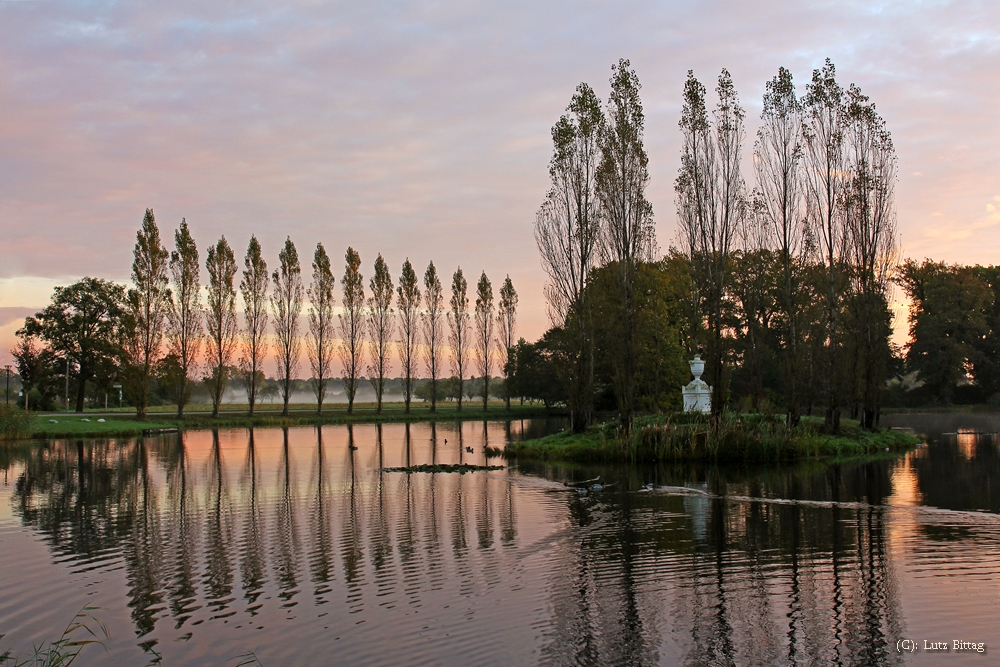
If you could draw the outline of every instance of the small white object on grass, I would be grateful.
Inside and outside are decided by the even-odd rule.
[[[105,419],[101,418],[96,421],[99,423],[105,423]]]
[[[87,418],[84,418],[80,420],[83,422],[89,422],[91,421]]]
[[[49,422],[50,423],[58,423],[58,421],[54,419],[50,419]]]

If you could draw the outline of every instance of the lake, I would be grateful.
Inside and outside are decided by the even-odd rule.
[[[57,441],[0,455],[0,491],[0,647],[26,654],[34,643],[55,639],[79,609],[89,605],[108,628],[107,650],[87,646],[76,664],[235,665],[251,650],[266,667],[295,664],[326,665],[988,665],[1000,641],[1000,416],[968,414],[890,415],[885,422],[926,434],[928,444],[900,457],[833,465],[809,462],[779,467],[716,467],[692,464],[639,467],[524,463],[468,474],[383,472],[381,468],[433,463],[505,464],[502,459],[487,459],[483,448],[560,429],[561,420],[367,425],[187,432],[135,439]],[[564,484],[599,477],[605,488],[587,493]]]

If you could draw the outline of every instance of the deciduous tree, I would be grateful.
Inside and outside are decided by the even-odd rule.
[[[508,274],[500,291],[500,298],[497,316],[497,323],[498,333],[497,342],[503,366],[504,380],[504,397],[507,409],[509,412],[511,395],[510,386],[512,369],[512,351],[515,344],[516,316],[518,297],[511,280]]]
[[[363,277],[360,271],[361,263],[360,255],[350,246],[345,254],[345,271],[342,281],[342,312],[339,316],[341,339],[340,357],[343,367],[343,376],[348,402],[348,414],[353,414],[353,406],[362,365],[365,322],[364,312],[365,300],[363,285]]]
[[[801,321],[804,293],[801,283],[806,245],[806,230],[803,116],[803,107],[796,94],[791,72],[782,67],[776,76],[766,83],[761,121],[754,150],[756,185],[754,208],[764,226],[766,247],[777,252],[781,270],[776,327],[779,331],[782,350],[781,362],[785,380],[785,405],[789,426],[799,422],[802,389],[801,384],[803,326]]]
[[[437,387],[440,370],[441,348],[444,336],[443,323],[445,311],[442,285],[432,260],[426,269],[423,280],[425,289],[424,296],[425,310],[423,318],[424,339],[426,354],[426,364],[430,379],[431,413],[436,412],[436,406],[438,391]]]
[[[371,295],[368,300],[368,325],[370,336],[371,365],[369,367],[369,372],[376,395],[376,413],[381,414],[385,384],[385,380],[391,366],[390,355],[390,346],[394,330],[392,302],[394,292],[392,281],[388,266],[379,253],[374,266],[374,274],[370,281]]]
[[[249,414],[253,416],[263,378],[262,367],[267,348],[266,335],[268,320],[267,306],[269,278],[266,262],[262,256],[261,247],[256,237],[252,235],[246,254],[240,289],[244,305],[243,353],[240,364],[245,383],[249,407]]]
[[[866,429],[877,427],[881,406],[881,397],[890,356],[891,314],[889,310],[889,280],[897,262],[898,249],[894,197],[897,164],[893,142],[885,123],[868,97],[853,83],[848,90],[846,104],[845,145],[851,177],[845,192],[845,256],[851,288],[854,376],[852,397],[857,417]]]
[[[317,243],[312,264],[312,282],[308,290],[310,304],[308,312],[309,330],[309,339],[307,350],[313,376],[313,386],[317,401],[317,413],[321,414],[330,373],[330,368],[334,352],[334,295],[335,279],[332,273],[331,262],[322,243]]]
[[[606,107],[606,122],[600,127],[599,142],[601,156],[596,175],[595,190],[600,203],[603,222],[600,249],[604,263],[615,265],[618,277],[618,301],[621,309],[614,322],[621,328],[613,354],[615,372],[613,384],[618,405],[620,429],[630,431],[635,407],[636,316],[635,307],[635,272],[639,262],[651,260],[655,251],[655,237],[652,208],[644,194],[649,179],[648,158],[643,145],[644,115],[639,93],[639,81],[628,60],[622,59],[612,68],[611,91]]]
[[[403,380],[403,392],[405,411],[408,415],[414,390],[414,378],[416,370],[416,358],[419,335],[421,294],[417,276],[408,258],[404,261],[397,291],[397,307],[399,315],[399,330],[401,338],[399,350]]]
[[[492,285],[484,270],[477,284],[477,294],[475,304],[475,322],[476,326],[475,337],[475,352],[479,373],[483,383],[482,392],[484,411],[488,409],[489,389],[489,380],[492,367],[494,343],[494,323],[495,311]]]
[[[920,264],[908,259],[901,267],[895,279],[909,299],[909,340],[906,356],[907,367],[916,373],[921,386],[919,390],[928,402],[944,405],[952,404],[957,385],[965,379],[968,372],[986,361],[980,347],[982,341],[993,335],[987,314],[992,310],[993,300],[991,285],[979,276],[984,267],[953,265],[926,260]],[[978,384],[989,384],[992,378],[976,377]]]
[[[206,260],[206,268],[209,278],[207,294],[207,304],[206,323],[209,342],[207,354],[210,374],[206,379],[209,386],[213,405],[213,418],[217,418],[229,378],[231,364],[237,343],[238,327],[235,309],[236,293],[234,282],[237,271],[235,256],[226,239],[223,235],[217,243],[209,247]]]
[[[149,401],[150,381],[160,356],[165,317],[170,297],[168,282],[168,266],[169,254],[162,244],[152,209],[147,208],[141,227],[137,234],[133,252],[132,279],[135,288],[130,291],[128,301],[131,317],[133,338],[126,347],[129,352],[130,377],[132,381],[128,383],[139,419],[145,419]]]
[[[744,114],[729,72],[723,68],[716,89],[718,100],[709,122],[705,97],[705,88],[690,71],[684,89],[684,100],[680,125],[683,135],[682,164],[675,187],[682,234],[689,246],[692,270],[699,295],[697,301],[702,302],[710,333],[707,354],[709,381],[712,386],[712,413],[717,417],[725,406],[724,368],[725,354],[723,309],[729,275],[732,245],[746,219],[748,201],[741,172],[742,145],[745,133]]]
[[[469,302],[467,294],[467,283],[460,266],[453,275],[452,288],[452,293],[448,315],[450,331],[449,341],[452,347],[452,368],[458,383],[458,398],[457,409],[461,412],[468,347]]]
[[[41,382],[44,371],[44,367],[40,354],[41,350],[36,346],[36,337],[17,331],[17,342],[11,353],[16,365],[18,374],[20,376],[24,398],[24,409],[29,411],[29,392],[38,386]]]
[[[27,389],[37,386],[46,372],[41,351],[35,349],[33,340],[37,339],[64,363],[70,361],[71,373],[75,371],[77,392],[75,406],[77,412],[83,412],[86,383],[95,377],[96,373],[108,374],[114,372],[116,363],[121,355],[126,293],[124,287],[101,279],[87,277],[67,287],[55,287],[50,305],[33,316],[26,318],[23,327],[16,332],[21,341],[15,351],[19,372]]]
[[[168,305],[167,318],[168,325],[166,334],[169,352],[177,357],[179,368],[177,375],[176,397],[179,417],[183,417],[183,411],[191,392],[191,376],[196,370],[201,341],[202,323],[200,273],[200,260],[196,244],[189,230],[186,219],[182,219],[181,225],[174,233],[175,248],[170,257],[170,270],[173,281],[173,287]]]
[[[553,153],[549,168],[551,188],[536,216],[535,237],[544,269],[548,277],[545,293],[550,321],[555,326],[573,326],[575,342],[568,386],[571,425],[576,432],[584,429],[591,421],[594,370],[591,309],[586,301],[588,281],[595,259],[599,228],[598,198],[595,191],[597,168],[600,155],[598,140],[604,121],[600,100],[587,84],[580,83],[567,110],[552,129]]]
[[[817,239],[819,252],[825,266],[826,282],[824,294],[826,315],[826,412],[825,419],[827,427],[835,431],[839,429],[840,419],[839,391],[842,377],[839,360],[838,319],[840,308],[840,296],[845,287],[842,268],[845,248],[843,193],[848,184],[844,146],[844,111],[843,90],[836,80],[835,66],[828,58],[822,68],[814,70],[804,99],[805,115],[804,135],[806,140],[806,185],[807,211],[810,227]]]
[[[301,342],[299,336],[299,317],[301,313],[304,289],[302,284],[300,263],[296,249],[289,236],[279,254],[279,265],[272,275],[273,291],[271,298],[271,305],[274,318],[274,327],[277,340],[277,363],[283,401],[283,415],[287,416],[292,388],[292,381],[298,367]]]

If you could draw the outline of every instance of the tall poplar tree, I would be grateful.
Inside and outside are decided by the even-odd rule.
[[[401,338],[399,351],[402,368],[405,413],[409,414],[413,391],[413,383],[416,370],[416,357],[419,334],[421,294],[417,276],[408,258],[404,261],[397,291],[397,307],[399,315],[399,330]]]
[[[469,301],[467,294],[468,285],[460,266],[453,275],[452,288],[448,318],[450,329],[449,341],[453,350],[452,368],[457,380],[458,387],[457,410],[461,412],[464,390],[464,381],[468,349]]]
[[[308,312],[309,330],[309,341],[307,349],[313,376],[314,391],[317,399],[317,413],[321,414],[329,377],[335,342],[334,313],[334,295],[335,279],[333,275],[330,260],[322,243],[317,243],[312,266],[312,282],[308,290],[310,304]]]
[[[304,289],[302,284],[300,263],[296,249],[289,236],[279,254],[279,266],[272,274],[273,292],[271,298],[271,305],[274,318],[274,327],[277,340],[277,363],[281,386],[283,402],[283,415],[288,416],[292,382],[298,367],[301,342],[299,336],[299,317],[301,313]]]
[[[494,296],[492,286],[484,270],[477,284],[477,295],[475,303],[475,317],[476,331],[475,352],[479,373],[483,380],[483,408],[485,412],[488,408],[490,375],[492,368],[494,342],[493,338],[495,310],[494,305]]]
[[[210,388],[213,405],[213,418],[218,418],[221,402],[229,380],[228,375],[237,341],[238,327],[235,309],[236,291],[234,284],[237,268],[235,256],[226,239],[223,235],[216,245],[209,247],[206,260],[206,269],[209,275],[206,320],[209,342],[207,354],[210,374],[206,379]]]
[[[898,246],[894,197],[897,163],[893,142],[884,120],[877,112],[874,103],[853,83],[848,90],[846,104],[845,143],[851,178],[845,193],[845,256],[851,287],[849,291],[854,373],[851,397],[855,415],[866,429],[877,427],[890,356],[891,316],[889,305],[889,280],[898,262]]]
[[[361,370],[364,342],[365,316],[364,318],[365,298],[363,286],[363,277],[360,271],[361,260],[358,252],[349,246],[345,255],[345,271],[342,281],[342,312],[339,317],[341,339],[340,356],[343,368],[343,378],[348,401],[348,414],[352,414]]]
[[[744,114],[728,71],[723,69],[716,88],[718,101],[710,122],[708,118],[704,87],[689,71],[684,90],[684,101],[679,125],[683,133],[682,166],[675,185],[678,210],[683,235],[688,242],[696,296],[692,301],[703,304],[705,313],[697,313],[698,320],[707,319],[710,334],[707,343],[707,371],[712,390],[712,413],[715,418],[721,413],[726,394],[724,384],[724,312],[733,243],[746,220],[748,207],[745,185],[740,172],[742,144],[745,133],[743,122]]]
[[[507,410],[510,411],[511,385],[511,379],[513,371],[513,356],[516,343],[515,335],[516,327],[516,313],[518,302],[518,296],[508,274],[500,291],[500,298],[497,315],[498,336],[497,341],[503,365],[504,381],[504,396]]]
[[[166,333],[169,351],[177,357],[181,370],[177,390],[178,418],[183,417],[183,411],[191,392],[191,378],[197,367],[197,359],[201,344],[202,322],[200,272],[200,260],[196,244],[189,230],[186,219],[182,219],[181,225],[174,233],[175,249],[170,256],[170,269],[173,285],[171,298],[168,304],[167,319],[168,325]]]
[[[828,58],[823,67],[813,71],[811,82],[806,87],[805,105],[806,171],[807,210],[810,227],[816,239],[825,270],[826,359],[826,426],[833,431],[839,430],[840,420],[839,392],[842,381],[838,351],[838,317],[840,309],[840,296],[845,287],[843,273],[845,228],[843,200],[848,183],[844,139],[844,91],[836,80],[836,68]]]
[[[369,373],[376,395],[376,413],[381,414],[385,384],[385,380],[391,366],[390,349],[394,328],[392,302],[394,293],[392,281],[388,266],[379,253],[374,265],[374,274],[370,281],[371,295],[368,300],[368,325],[370,336],[371,363],[369,367]]]
[[[801,320],[803,304],[802,276],[806,246],[804,171],[803,107],[796,94],[791,72],[781,66],[776,76],[766,83],[761,121],[754,150],[754,164],[756,180],[755,208],[763,218],[768,248],[777,251],[781,274],[778,296],[779,319],[772,324],[780,333],[783,350],[781,362],[785,380],[786,415],[789,425],[798,424],[802,390],[800,369],[803,329]]]
[[[132,371],[131,393],[136,406],[139,419],[145,419],[148,408],[150,383],[156,364],[160,358],[165,316],[171,294],[168,285],[168,251],[163,247],[152,209],[147,207],[141,228],[137,233],[133,252],[132,279],[134,287],[128,294],[129,309],[134,327],[129,346]]]
[[[243,354],[240,363],[245,382],[250,416],[253,416],[264,376],[262,368],[267,348],[266,335],[268,320],[267,306],[269,278],[266,262],[262,256],[261,247],[256,237],[252,235],[246,254],[240,289],[244,306]]]
[[[595,189],[597,168],[600,155],[598,140],[604,121],[600,100],[588,84],[580,83],[567,110],[552,129],[553,153],[549,168],[551,188],[535,219],[535,238],[548,279],[544,292],[552,325],[566,329],[572,343],[568,351],[571,356],[566,370],[571,426],[575,431],[582,431],[591,422],[594,372],[592,308],[588,283],[595,262],[600,228],[598,201]]]
[[[651,205],[644,195],[649,180],[648,157],[643,146],[644,116],[639,93],[639,81],[628,60],[622,59],[612,68],[611,91],[606,107],[606,122],[601,126],[599,137],[601,156],[597,171],[595,187],[604,220],[600,249],[605,263],[614,265],[617,277],[615,298],[619,311],[612,318],[616,330],[615,345],[612,351],[613,385],[618,405],[620,429],[630,431],[635,407],[636,361],[638,350],[635,284],[638,264],[652,260],[655,250],[655,232]]]
[[[425,289],[424,296],[425,310],[423,320],[427,370],[430,376],[431,390],[431,413],[436,412],[437,389],[440,367],[441,347],[444,339],[443,322],[445,313],[443,287],[432,260],[426,269],[423,280]]]

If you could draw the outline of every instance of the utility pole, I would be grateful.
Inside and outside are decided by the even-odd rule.
[[[4,367],[6,371],[6,380],[5,401],[5,405],[9,405],[9,401],[10,389],[9,390],[11,365],[8,364]]]

